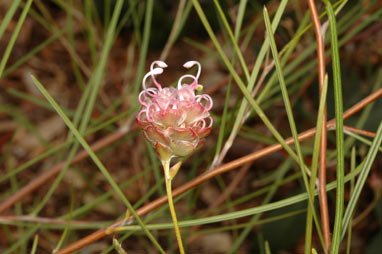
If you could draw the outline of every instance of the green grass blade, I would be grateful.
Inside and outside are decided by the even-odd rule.
[[[374,161],[379,148],[382,142],[382,121],[381,121],[377,130],[376,135],[366,157],[366,158],[362,164],[361,172],[354,188],[354,191],[350,198],[349,202],[346,208],[345,213],[343,217],[341,239],[343,239],[352,216],[355,210],[356,205],[365,184],[370,171],[372,165]]]
[[[347,240],[347,254],[350,254],[351,250],[351,246],[352,228],[352,223],[353,215],[350,219],[350,220],[347,231],[348,235]],[[351,172],[354,171],[354,170],[356,166],[356,151],[354,145],[351,152]],[[350,183],[350,195],[352,195],[354,190],[354,186],[355,182],[353,178]]]
[[[102,49],[101,55],[100,57],[99,64],[97,65],[92,77],[88,83],[88,86],[91,86],[91,89],[88,102],[84,111],[82,118],[81,124],[79,128],[82,134],[85,129],[90,119],[91,113],[93,109],[96,98],[102,82],[102,78],[104,74],[104,71],[107,60],[108,55],[110,51],[113,41],[115,37],[115,30],[117,23],[119,17],[122,9],[123,1],[119,0],[116,4],[112,17],[112,19],[107,31],[105,43]]]
[[[139,43],[141,46],[139,54],[139,59],[137,69],[137,73],[134,90],[134,97],[137,98],[138,93],[140,89],[141,79],[142,81],[145,66],[146,58],[148,50],[149,42],[150,38],[151,24],[153,12],[154,1],[152,0],[148,0],[146,3],[145,21],[144,24],[143,37],[142,42]]]
[[[185,23],[181,21],[188,17],[187,16],[183,17],[184,10],[185,8],[186,0],[180,0],[179,3],[178,8],[173,24],[172,28],[164,48],[161,54],[160,59],[162,60],[166,59],[168,55],[170,50],[175,42],[177,38],[177,37],[182,29],[184,24]]]
[[[335,107],[336,129],[336,139],[337,161],[337,179],[335,221],[332,238],[331,249],[331,253],[338,253],[341,240],[341,230],[344,206],[344,145],[343,122],[343,113],[342,92],[341,77],[340,60],[338,48],[338,37],[336,25],[336,18],[332,7],[329,1],[324,1],[326,2],[329,20],[332,55],[333,77],[334,91]]]
[[[35,254],[37,249],[38,243],[38,235],[35,235],[31,251],[31,254]]]
[[[226,134],[226,128],[225,128],[227,120],[228,108],[229,104],[229,100],[231,96],[232,78],[231,74],[227,85],[227,90],[225,99],[224,104],[223,112],[220,124],[219,132],[219,136],[218,136],[215,155],[212,163],[212,167],[214,164],[219,158],[223,142],[223,139]],[[235,41],[238,42],[240,34],[241,26],[243,21],[247,0],[241,0],[240,3],[238,15],[236,22],[235,29]],[[233,55],[232,60],[232,64],[235,65],[236,59],[237,54],[242,52],[233,51],[237,53]]]
[[[33,0],[28,0],[28,1],[25,5],[18,21],[15,28],[13,33],[8,43],[0,62],[0,77],[1,77],[5,68],[5,66],[8,60],[14,45],[21,29],[26,17],[28,13]]]
[[[361,136],[353,132],[346,130],[344,130],[344,133],[361,142],[369,146],[373,145],[372,144],[372,142],[368,139]],[[376,149],[380,150],[378,151],[382,153],[382,148],[381,146]]]
[[[96,64],[97,58],[97,50],[95,40],[95,26],[94,28],[92,13],[94,6],[92,5],[90,0],[85,0],[83,9],[87,23],[88,27],[87,41],[88,41],[90,51],[92,63],[95,67]]]
[[[232,32],[231,28],[219,3],[219,1],[215,0],[214,1],[215,5],[217,9],[218,13],[229,36],[234,47],[235,52],[238,57],[242,68],[245,75],[247,81],[249,81],[250,77],[250,75],[246,64],[244,58],[238,45],[237,39]]]
[[[267,241],[265,241],[265,253],[267,254],[271,254],[270,245],[269,247],[269,242]]]
[[[15,13],[17,9],[20,4],[21,0],[14,0],[9,8],[6,13],[0,24],[0,41],[2,37],[7,27]]]

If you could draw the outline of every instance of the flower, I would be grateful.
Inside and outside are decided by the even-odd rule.
[[[154,61],[151,65],[150,70],[144,77],[142,83],[143,89],[139,95],[138,99],[142,107],[136,118],[137,122],[143,129],[144,135],[155,147],[162,161],[169,160],[173,157],[181,157],[189,155],[200,145],[205,142],[203,138],[209,134],[213,121],[208,111],[212,108],[213,103],[211,97],[206,94],[196,95],[195,91],[199,91],[203,88],[198,82],[201,70],[201,66],[199,62],[195,61],[188,61],[183,66],[188,69],[196,65],[198,66],[198,71],[196,76],[188,74],[181,77],[178,82],[177,88],[173,87],[168,87],[162,88],[161,84],[156,80],[155,76],[161,74],[167,66],[163,61]],[[150,76],[155,87],[146,87],[146,79]],[[192,79],[192,83],[188,84],[182,81],[187,78]]]

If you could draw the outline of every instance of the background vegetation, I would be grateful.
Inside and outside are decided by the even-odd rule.
[[[86,0],[1,0],[0,9],[0,253],[72,253],[178,253],[166,200],[162,168],[153,149],[145,140],[135,123],[142,78],[153,60],[162,59],[170,66],[158,78],[162,84],[173,85],[186,70],[181,66],[187,61],[196,60],[202,63],[201,84],[214,101],[213,113],[214,125],[205,145],[188,158],[183,159],[182,167],[173,184],[177,212],[187,253],[311,253],[313,247],[320,253],[327,253],[328,239],[332,253],[378,253],[382,247],[381,158],[382,124],[382,2],[377,0],[339,1],[315,1],[321,29],[315,29],[308,1],[296,0],[266,1],[226,0],[222,1]],[[327,202],[320,203],[315,195],[319,157],[326,157]],[[119,226],[127,211],[129,215],[137,213],[143,221],[143,226],[132,217],[125,226],[114,232],[110,225]],[[318,54],[316,31],[324,36],[324,55]],[[323,229],[322,211],[328,210],[330,234]],[[329,121],[327,132],[321,129],[325,114],[325,105]],[[327,149],[320,150],[320,135],[327,136]],[[320,83],[319,75],[328,77]],[[325,65],[324,72],[318,70]]]

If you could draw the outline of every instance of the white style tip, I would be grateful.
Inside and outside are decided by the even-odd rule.
[[[195,61],[189,61],[187,62],[182,66],[188,69],[192,67],[197,64],[199,65],[199,62]]]
[[[154,68],[153,70],[148,73],[151,75],[155,75],[162,74],[163,73],[163,69],[161,68]]]

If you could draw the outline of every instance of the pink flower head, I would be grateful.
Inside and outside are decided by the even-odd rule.
[[[163,61],[155,61],[151,64],[150,71],[143,77],[143,90],[139,95],[138,99],[142,107],[136,119],[139,125],[143,128],[145,137],[156,147],[158,153],[162,160],[168,160],[175,156],[186,156],[192,153],[200,144],[204,143],[204,137],[208,135],[212,127],[213,120],[209,113],[213,103],[211,97],[205,94],[199,95],[194,94],[196,90],[200,90],[203,88],[198,82],[201,70],[201,66],[199,62],[195,61],[186,62],[183,66],[188,69],[196,65],[199,67],[196,76],[188,74],[181,77],[178,82],[177,88],[173,87],[168,87],[162,88],[161,84],[156,80],[155,76],[161,74],[167,66]],[[147,77],[151,77],[152,81],[155,87],[147,88],[146,83]],[[184,83],[183,79],[192,79],[191,84]]]

